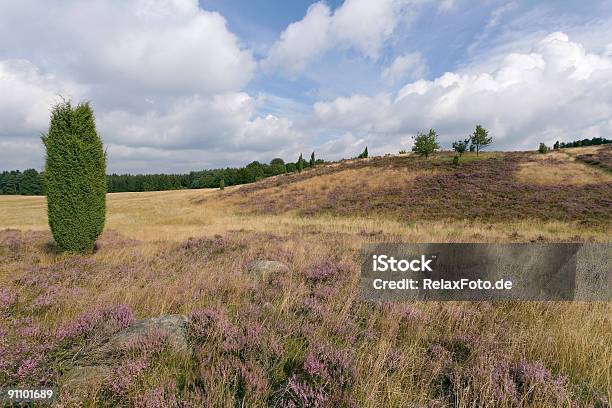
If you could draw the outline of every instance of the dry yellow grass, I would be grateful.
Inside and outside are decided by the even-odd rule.
[[[518,180],[523,183],[549,185],[559,184],[566,185],[579,185],[603,183],[612,181],[612,174],[604,170],[586,164],[578,161],[571,155],[557,151],[546,154],[534,154],[532,161],[521,164],[517,175]],[[589,149],[594,151],[597,149]]]
[[[488,223],[465,221],[451,221],[437,222],[427,221],[410,223],[382,217],[342,217],[334,216],[296,217],[289,214],[275,215],[246,214],[235,207],[231,198],[215,189],[130,193],[115,193],[107,195],[107,214],[106,229],[118,231],[124,236],[142,241],[170,241],[177,242],[195,236],[210,236],[234,231],[267,232],[284,235],[307,231],[317,233],[342,233],[356,236],[356,245],[360,244],[365,236],[383,233],[408,242],[501,242],[513,240],[528,241],[540,237],[547,240],[567,240],[578,236],[592,241],[610,242],[612,234],[606,226],[599,228],[584,226],[576,222],[522,220],[510,222]],[[48,231],[46,215],[46,197],[0,196],[0,229],[10,229]],[[203,197],[213,198],[203,205],[196,202]],[[321,188],[321,183],[312,182],[312,188]]]

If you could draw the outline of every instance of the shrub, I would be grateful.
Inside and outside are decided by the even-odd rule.
[[[457,153],[459,157],[467,150],[470,144],[470,138],[468,138],[468,139],[456,141],[452,143],[452,147],[455,152]]]
[[[539,145],[538,152],[542,154],[544,154],[546,153],[550,150],[548,146],[547,147],[544,143],[540,143]]]
[[[457,155],[456,154],[453,158],[453,165],[459,165],[459,156]]]
[[[312,152],[309,164],[309,167],[314,168],[316,164],[315,155],[315,154],[316,153]]]
[[[436,132],[431,128],[427,134],[419,133],[414,138],[414,145],[412,150],[418,154],[427,158],[427,157],[438,149],[440,148],[437,142],[437,136]]]
[[[225,186],[225,184],[224,179],[221,179],[219,183],[219,188],[220,190],[224,190]]]
[[[93,250],[94,242],[103,230],[105,219],[105,203],[107,187],[105,171],[106,167],[106,158],[102,142],[96,131],[93,111],[89,103],[83,103],[73,108],[69,101],[60,103],[53,107],[48,133],[41,138],[46,148],[45,180],[47,199],[49,224],[55,241],[62,250],[78,252],[89,252]]]

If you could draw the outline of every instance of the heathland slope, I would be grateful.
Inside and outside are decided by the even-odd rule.
[[[60,386],[60,406],[344,406],[375,407],[431,406],[609,406],[612,362],[612,309],[609,302],[368,302],[361,300],[359,288],[360,246],[367,242],[524,242],[536,241],[611,242],[610,196],[612,188],[609,172],[577,159],[580,154],[606,154],[570,149],[545,155],[534,153],[488,153],[479,158],[467,155],[459,167],[452,166],[450,156],[441,155],[429,160],[408,156],[376,158],[332,164],[239,187],[224,189],[109,194],[106,228],[93,255],[58,254],[47,227],[44,197],[0,197],[0,387]],[[151,332],[109,353],[105,343],[135,319],[171,314],[187,315],[186,337],[191,353],[176,353],[162,333]],[[84,379],[78,391],[65,385],[66,372],[95,364],[104,376]],[[247,264],[264,259],[282,262],[288,267],[263,277],[248,272]]]
[[[528,152],[484,153],[477,157],[473,154],[464,155],[459,166],[453,165],[450,153],[427,159],[411,155],[378,157],[337,163],[307,170],[302,173],[279,176],[232,191],[228,196],[237,196],[236,202],[246,210],[272,214],[291,213],[302,215],[332,214],[369,216],[382,215],[405,220],[472,219],[503,221],[531,218],[546,220],[593,222],[608,220],[612,206],[612,173],[587,164],[575,158],[589,157],[579,149],[568,149],[547,154]],[[612,146],[603,146],[591,153],[592,157],[604,157],[612,152]]]

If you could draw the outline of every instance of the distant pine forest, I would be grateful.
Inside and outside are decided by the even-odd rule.
[[[221,181],[226,186],[251,183],[267,177],[299,171],[325,162],[319,158],[315,160],[313,152],[309,160],[304,160],[301,154],[296,163],[290,162],[286,163],[280,158],[275,158],[268,164],[263,164],[255,160],[244,167],[195,171],[185,174],[113,174],[107,175],[108,192],[133,192],[175,190],[180,189],[215,188],[220,187]],[[0,195],[44,195],[44,172],[39,172],[33,168],[22,171],[18,170],[4,171],[0,174]],[[605,138],[593,138],[566,142],[557,142],[553,145],[553,149],[559,149],[597,145],[612,143],[612,141]],[[358,157],[367,157],[367,150]]]
[[[222,181],[225,186],[251,183],[264,178],[281,174],[295,172],[325,162],[319,159],[315,160],[313,155],[308,162],[300,156],[297,162],[286,163],[280,158],[273,159],[269,164],[263,164],[257,161],[253,161],[245,167],[203,170],[182,174],[113,174],[107,175],[107,187],[109,193],[122,192],[162,191],[167,190],[206,188],[219,188]],[[33,168],[22,171],[18,170],[4,171],[0,173],[0,195],[44,195],[44,172],[39,172]]]

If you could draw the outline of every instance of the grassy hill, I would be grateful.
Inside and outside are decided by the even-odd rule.
[[[75,366],[105,365],[109,372],[101,379],[93,380],[78,393],[68,387],[61,387],[61,401],[68,405],[176,406],[182,400],[185,406],[355,406],[363,407],[416,406],[566,406],[569,400],[580,406],[604,406],[610,401],[612,354],[612,306],[605,302],[428,302],[376,303],[359,299],[359,249],[364,242],[611,242],[612,174],[606,168],[612,150],[606,146],[570,149],[544,155],[526,152],[467,154],[459,167],[452,165],[452,155],[442,154],[428,160],[406,155],[347,161],[225,189],[109,194],[107,224],[95,254],[89,256],[58,254],[47,228],[45,197],[0,196],[0,386],[29,386],[62,384],[65,373]],[[192,351],[188,354],[174,352],[164,337],[152,334],[126,349],[105,353],[99,351],[106,340],[133,318],[174,314],[189,315],[188,340]],[[258,259],[280,260],[290,268],[262,278],[247,272],[247,264]]]

